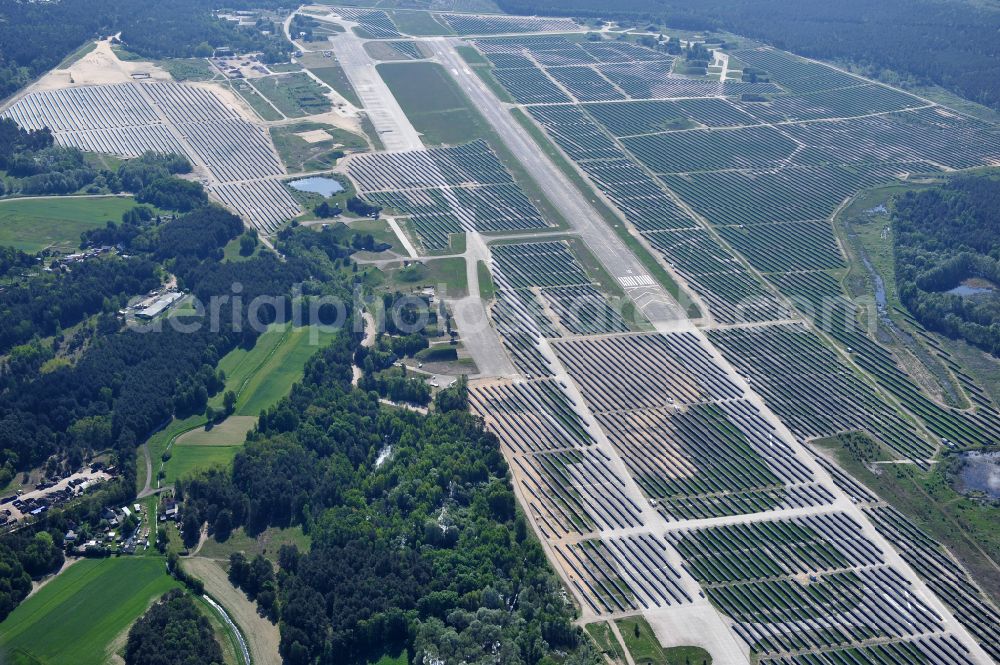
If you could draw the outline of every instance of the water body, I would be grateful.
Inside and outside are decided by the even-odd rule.
[[[958,490],[964,493],[977,491],[984,492],[990,499],[1000,499],[1000,452],[985,453],[975,452],[969,452],[961,455],[962,465],[958,475]]]
[[[288,183],[289,186],[298,191],[317,194],[328,197],[345,190],[341,182],[335,179],[326,177],[314,176],[292,181]]]
[[[995,288],[987,287],[972,286],[964,284],[961,284],[945,292],[947,293],[967,297],[996,292]]]

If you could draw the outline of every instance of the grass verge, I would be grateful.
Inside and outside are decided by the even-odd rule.
[[[683,646],[667,648],[663,648],[647,621],[640,616],[618,619],[616,623],[626,646],[636,665],[711,665],[712,659],[710,654],[702,648],[694,646]]]
[[[851,453],[838,436],[816,441],[815,445],[832,455],[840,467],[871,490],[880,498],[907,516],[955,555],[994,602],[1000,602],[1000,577],[997,563],[1000,559],[1000,531],[996,528],[998,513],[997,508],[960,494],[952,487],[948,477],[948,456],[926,473],[912,465],[900,464],[873,465]],[[871,458],[879,460],[892,458],[888,451],[877,447],[878,453]]]

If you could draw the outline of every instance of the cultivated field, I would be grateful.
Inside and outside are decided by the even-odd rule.
[[[80,561],[65,571],[20,605],[3,623],[4,630],[0,634],[0,648],[12,662],[29,664],[40,663],[51,665],[105,665],[111,657],[109,650],[118,637],[144,612],[150,603],[178,583],[166,573],[164,559],[155,556]]]

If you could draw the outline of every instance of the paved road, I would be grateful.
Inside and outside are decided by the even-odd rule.
[[[424,148],[419,134],[413,127],[375,68],[375,62],[363,48],[363,41],[350,30],[340,34],[330,43],[340,64],[355,90],[379,136],[386,150],[391,151],[418,150]]]
[[[517,370],[513,367],[489,318],[485,302],[480,296],[477,264],[480,260],[489,265],[489,250],[480,233],[468,232],[465,256],[468,296],[464,298],[450,301],[449,304],[459,330],[464,347],[476,362],[479,372],[477,376],[502,377],[512,377],[518,374]]]
[[[424,39],[436,57],[450,72],[474,104],[529,173],[544,190],[550,200],[613,277],[619,281],[626,292],[647,319],[659,330],[687,329],[691,325],[682,309],[664,289],[650,277],[641,263],[624,243],[608,229],[607,224],[575,186],[539,148],[528,132],[517,122],[508,109],[466,64],[454,49],[458,41],[450,38]]]

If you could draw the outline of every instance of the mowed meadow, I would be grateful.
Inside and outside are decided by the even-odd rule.
[[[37,252],[47,248],[71,252],[79,248],[81,232],[105,226],[108,221],[120,223],[122,214],[135,206],[136,202],[132,197],[114,196],[82,197],[51,197],[8,199],[0,201],[0,245],[12,246],[24,252]]]

